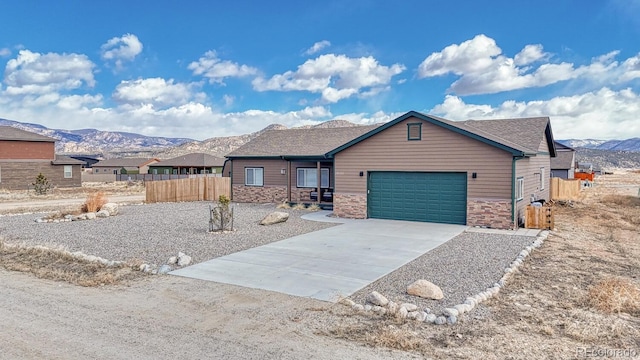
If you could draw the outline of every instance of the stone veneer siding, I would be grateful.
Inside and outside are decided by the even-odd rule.
[[[366,194],[334,194],[333,205],[333,212],[335,216],[347,218],[363,219],[367,217],[367,198]]]
[[[255,186],[233,185],[233,200],[237,202],[262,203],[278,203],[287,201],[287,190],[286,186],[262,186],[264,187]],[[291,192],[291,202],[311,202],[310,197],[311,188],[294,188]]]
[[[287,200],[287,190],[286,186],[255,186],[233,185],[233,201],[238,202],[261,203],[279,203]]]
[[[467,204],[467,226],[479,226],[498,229],[513,229],[514,225],[511,219],[511,202],[503,200],[468,199]]]

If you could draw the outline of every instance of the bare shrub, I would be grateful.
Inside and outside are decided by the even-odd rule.
[[[88,195],[85,202],[81,207],[81,212],[96,212],[100,210],[108,201],[108,200],[103,192],[96,192]]]
[[[395,325],[385,324],[385,322],[378,322],[371,324],[356,324],[340,326],[329,330],[329,334],[335,337],[353,341],[357,341],[373,347],[383,347],[407,351],[415,351],[424,352],[427,347],[426,341],[414,331],[401,327]]]
[[[313,212],[321,210],[320,206],[316,204],[313,204],[309,206],[305,209]]]
[[[588,302],[593,307],[600,311],[607,313],[619,313],[623,312],[635,315],[640,315],[640,289],[628,279],[617,277],[613,277],[602,280],[590,287],[588,292],[589,296]]]
[[[283,202],[279,204],[275,207],[277,208],[280,209],[291,209],[291,207],[289,203],[287,202]]]
[[[302,203],[298,203],[296,204],[291,208],[294,210],[305,210],[306,208],[305,204]]]
[[[602,203],[610,205],[615,205],[623,207],[636,207],[640,206],[640,198],[632,196],[626,195],[607,195],[602,198]]]

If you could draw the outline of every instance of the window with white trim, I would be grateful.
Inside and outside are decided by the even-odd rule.
[[[545,174],[545,169],[546,168],[542,167],[540,169],[540,190],[544,190],[545,188],[546,177]]]
[[[64,165],[64,178],[72,178],[72,165]]]
[[[523,199],[524,195],[524,179],[523,177],[519,177],[518,179],[517,177],[516,183],[515,196],[517,201],[519,201]]]
[[[264,169],[262,168],[245,168],[245,185],[250,186],[263,186],[263,175]]]
[[[171,170],[172,169],[165,168],[163,171],[163,172],[165,175],[169,175]]]
[[[317,188],[317,168],[297,168],[297,187],[302,188]],[[329,168],[321,168],[321,188],[328,188],[330,183],[329,178]]]

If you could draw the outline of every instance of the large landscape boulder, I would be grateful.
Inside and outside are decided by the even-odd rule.
[[[271,213],[266,216],[261,220],[260,225],[270,225],[284,222],[288,220],[289,216],[289,214],[285,212],[280,212],[276,211]]]
[[[441,300],[444,296],[442,290],[436,285],[424,279],[420,279],[411,284],[407,288],[407,294],[417,296],[428,299]]]
[[[118,214],[119,210],[118,204],[114,203],[107,203],[103,205],[102,205],[100,209],[109,212],[110,217],[111,216],[114,216]]]

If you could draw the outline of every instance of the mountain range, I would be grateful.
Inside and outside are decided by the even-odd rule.
[[[56,152],[60,154],[75,155],[83,154],[96,156],[102,158],[127,157],[156,157],[162,159],[172,158],[190,153],[198,152],[207,153],[218,157],[222,157],[266,131],[273,130],[288,129],[282,124],[272,124],[259,131],[243,135],[223,137],[215,137],[201,141],[185,138],[151,137],[133,133],[105,131],[93,129],[68,130],[50,129],[38,124],[26,123],[10,120],[0,119],[0,125],[11,126],[57,139],[56,146]],[[599,168],[612,168],[617,167],[640,168],[640,137],[622,140],[570,139],[557,141],[577,150],[577,156],[578,161],[590,162]],[[334,127],[359,126],[345,120],[334,120],[311,126],[302,126],[302,128],[319,127],[327,128]]]

